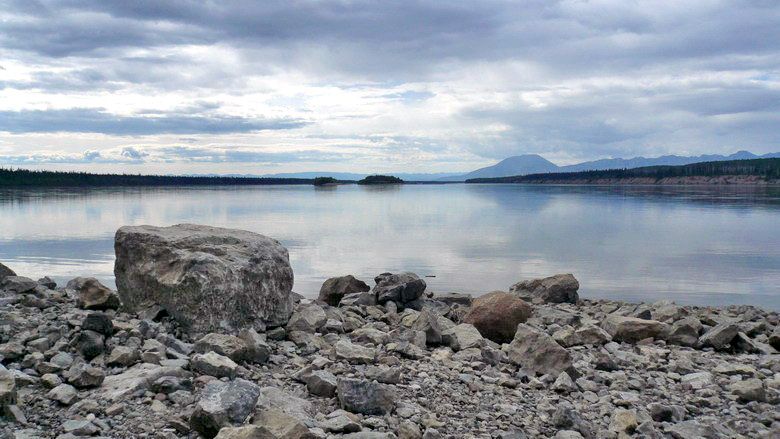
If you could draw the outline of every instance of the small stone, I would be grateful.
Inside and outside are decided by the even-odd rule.
[[[233,378],[236,376],[238,365],[229,358],[212,351],[205,354],[197,354],[192,357],[192,367],[200,373],[220,378],[224,377]]]
[[[337,384],[337,379],[332,373],[322,370],[317,370],[306,376],[305,381],[308,390],[312,395],[329,398],[335,396]]]

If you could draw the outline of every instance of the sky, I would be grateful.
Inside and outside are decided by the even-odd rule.
[[[608,157],[726,154],[745,149],[757,153],[780,152],[780,2],[775,0],[733,1],[701,0],[672,1],[612,0],[442,1],[160,0],[0,0],[0,166],[138,173],[269,173],[306,171],[399,172],[465,172],[515,154],[539,154],[560,165]]]

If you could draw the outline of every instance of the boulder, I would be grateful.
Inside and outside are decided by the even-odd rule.
[[[351,275],[335,277],[329,279],[324,282],[319,293],[318,300],[322,301],[331,306],[338,306],[342,298],[346,295],[370,291],[371,288],[364,282]]]
[[[135,392],[147,390],[158,380],[163,377],[169,377],[188,378],[193,374],[178,367],[170,367],[146,363],[142,363],[134,366],[128,369],[123,373],[106,377],[101,386],[101,397],[111,401],[115,401],[120,400]]]
[[[4,291],[13,294],[24,294],[33,291],[38,286],[37,282],[29,278],[21,276],[10,275],[0,279],[0,291]]]
[[[424,332],[426,336],[426,345],[436,345],[441,344],[442,338],[442,329],[439,324],[438,316],[428,309],[424,309],[420,314],[415,322],[412,326],[412,329]]]
[[[106,378],[105,373],[101,368],[93,367],[83,363],[78,364],[74,364],[65,374],[68,382],[76,388],[88,388],[100,386]]]
[[[114,327],[111,318],[106,314],[102,312],[94,312],[88,314],[86,318],[83,321],[81,326],[82,330],[88,330],[93,331],[108,337],[112,336],[114,332]]]
[[[192,358],[192,368],[202,374],[213,376],[219,378],[227,377],[232,378],[236,376],[238,365],[229,358],[212,351],[202,354],[195,354]]]
[[[252,413],[261,391],[258,386],[248,381],[241,379],[227,382],[213,381],[207,384],[203,390],[201,397],[190,417],[190,427],[201,435],[207,438],[212,438],[216,436],[221,428],[232,425],[241,425]]]
[[[508,343],[513,339],[518,324],[525,323],[532,313],[532,309],[526,302],[514,295],[506,292],[496,291],[476,298],[467,314],[463,317],[462,322],[472,324],[480,333],[484,337],[498,343]]]
[[[457,351],[472,348],[480,348],[485,344],[485,340],[477,329],[473,325],[466,323],[462,323],[447,330],[442,333],[442,343],[449,346],[455,351]]]
[[[7,277],[12,276],[16,276],[17,274],[11,269],[5,265],[1,263],[0,264],[0,283]]]
[[[601,327],[609,333],[614,341],[619,342],[623,342],[634,343],[647,338],[664,339],[668,333],[669,327],[667,324],[653,320],[647,320],[634,317],[629,317],[613,314],[611,314],[602,322]]]
[[[775,327],[773,331],[770,335],[768,341],[771,346],[775,349],[779,351],[780,351],[780,325],[779,325]]]
[[[376,354],[374,349],[361,346],[346,340],[340,340],[334,346],[337,359],[345,360],[351,363],[362,364],[370,364],[374,362]]]
[[[295,331],[299,331],[311,333],[317,332],[321,327],[325,325],[328,319],[324,310],[318,305],[314,303],[297,306],[289,320],[285,328],[288,332]]]
[[[107,287],[94,278],[78,277],[69,281],[66,286],[67,290],[76,291],[79,307],[90,310],[97,310],[118,309],[121,303],[118,294]]]
[[[611,335],[603,329],[592,324],[587,324],[575,329],[570,327],[556,331],[553,335],[554,339],[563,346],[567,347],[585,345],[592,345],[597,346],[602,345],[612,340]]]
[[[239,338],[247,345],[247,356],[246,360],[253,363],[262,364],[267,362],[270,356],[270,347],[267,343],[264,337],[259,334],[252,328],[243,329],[239,334]]]
[[[245,361],[249,355],[249,349],[246,343],[240,338],[229,334],[209,333],[197,341],[193,347],[195,352],[203,354],[212,351],[227,357],[236,362]]]
[[[278,410],[307,423],[313,420],[315,409],[311,402],[305,399],[296,396],[280,388],[269,386],[260,389],[260,394],[256,401],[255,414],[271,409]]]
[[[514,285],[510,288],[510,292],[525,300],[529,301],[545,303],[571,303],[575,304],[579,299],[578,293],[579,283],[572,274],[559,274],[546,278],[522,281]]]
[[[739,327],[734,323],[728,322],[724,322],[713,327],[703,334],[699,339],[699,344],[704,347],[711,347],[717,350],[724,350],[729,348],[732,341],[737,335],[739,331]]]
[[[358,293],[353,293],[345,295],[340,301],[339,304],[340,307],[355,306],[375,306],[377,303],[376,294],[372,292],[360,292]]]
[[[562,347],[550,336],[526,324],[519,324],[514,339],[509,345],[508,356],[511,362],[520,366],[528,373],[541,375],[546,373],[556,377],[563,372],[567,372],[573,379],[579,376],[572,368],[572,358],[568,351]]]
[[[337,381],[336,376],[326,370],[316,370],[306,376],[304,379],[308,390],[312,395],[329,398],[335,396]]]
[[[102,334],[89,330],[81,330],[75,340],[76,346],[83,357],[87,360],[91,360],[101,354],[105,351],[105,338]]]
[[[169,227],[140,226],[119,228],[115,240],[116,261],[114,270],[120,297],[127,309],[134,310],[148,303],[158,303],[190,333],[204,333],[227,329],[236,331],[254,325],[257,320],[272,327],[285,324],[291,315],[293,274],[287,250],[276,240],[252,232],[196,225],[185,224]]]
[[[139,349],[129,346],[117,346],[112,349],[106,360],[106,364],[109,366],[117,366],[128,367],[138,363],[141,359],[141,354]]]
[[[374,381],[346,378],[338,380],[337,388],[338,398],[341,408],[350,412],[368,415],[382,415],[390,413],[393,409],[396,396],[391,387]]]
[[[703,327],[698,318],[691,316],[679,320],[673,323],[667,339],[668,343],[691,347],[696,345]]]
[[[395,274],[389,273],[382,273],[375,278],[376,284],[372,291],[376,296],[378,304],[383,304],[390,301],[400,304],[411,302],[421,297],[426,289],[426,283],[415,274],[408,272]]]
[[[761,380],[756,378],[749,379],[738,381],[729,386],[729,390],[742,402],[749,402],[753,401],[764,402],[766,401],[766,391]]]
[[[260,426],[264,431],[262,436],[257,436],[258,439],[315,439],[318,437],[311,433],[303,421],[280,410],[276,409],[261,410],[255,413],[253,422],[256,426]]]
[[[48,392],[47,397],[50,399],[67,406],[72,405],[76,401],[78,397],[78,393],[76,389],[72,386],[67,384],[60,384]]]
[[[15,405],[17,401],[17,394],[15,378],[13,374],[1,365],[0,366],[0,416],[5,416],[8,412],[10,407]]]

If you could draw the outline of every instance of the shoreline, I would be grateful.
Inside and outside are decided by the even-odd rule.
[[[5,325],[0,346],[0,393],[13,386],[14,404],[1,407],[12,422],[0,423],[0,437],[67,438],[98,435],[120,438],[156,433],[171,437],[235,439],[248,437],[353,438],[481,438],[498,437],[613,438],[772,437],[780,432],[780,416],[774,409],[780,401],[780,354],[780,317],[777,312],[746,305],[719,307],[677,305],[672,302],[635,303],[578,297],[579,283],[570,274],[517,283],[508,291],[475,297],[459,294],[431,295],[415,274],[378,275],[374,289],[351,276],[328,279],[316,301],[297,297],[284,324],[255,324],[252,330],[191,333],[158,306],[124,310],[125,293],[110,290],[94,280],[79,277],[60,287],[45,277],[38,281],[5,278],[0,284],[0,324]],[[216,414],[225,409],[241,412],[247,421],[225,420]],[[415,288],[412,296],[391,296]],[[220,395],[253,395],[237,400]],[[396,297],[381,304],[372,301],[384,297]]]

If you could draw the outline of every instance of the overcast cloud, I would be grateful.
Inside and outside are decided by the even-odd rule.
[[[773,0],[737,1],[581,1],[326,1],[74,0],[66,1],[0,0],[0,164],[104,170],[135,165],[158,172],[226,172],[257,173],[307,170],[439,172],[471,169],[511,155],[538,153],[560,164],[599,158],[735,152],[743,148],[759,154],[780,150],[780,3]]]

